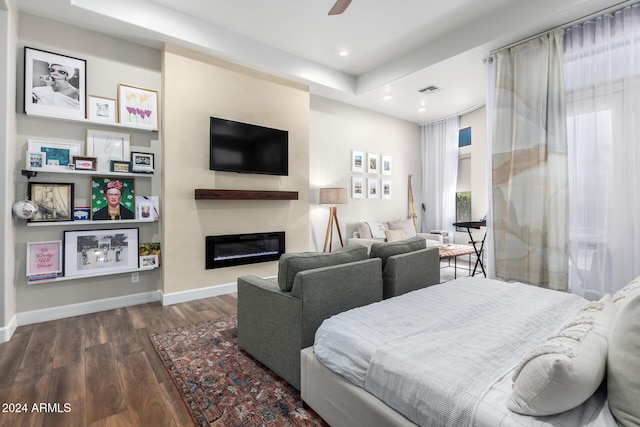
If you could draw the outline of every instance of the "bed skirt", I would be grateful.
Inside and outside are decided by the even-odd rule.
[[[307,347],[301,351],[301,398],[332,427],[387,427],[391,425],[401,427],[415,427],[416,425],[371,394],[337,374],[329,370],[316,359],[312,347]]]

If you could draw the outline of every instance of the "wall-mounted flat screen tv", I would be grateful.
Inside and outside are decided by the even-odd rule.
[[[211,117],[210,122],[210,170],[288,176],[288,131]]]

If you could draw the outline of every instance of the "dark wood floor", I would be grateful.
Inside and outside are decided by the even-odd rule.
[[[0,426],[53,426],[58,427],[97,426],[191,426],[193,423],[180,397],[147,336],[152,333],[233,314],[237,312],[237,294],[231,294],[163,307],[159,302],[106,311],[98,313],[19,327],[10,341],[0,345]]]

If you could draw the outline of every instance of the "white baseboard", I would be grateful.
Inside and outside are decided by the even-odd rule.
[[[169,305],[206,298],[237,292],[237,283],[228,283],[230,284],[225,284],[185,291],[167,294],[163,294],[162,301],[163,305]]]
[[[7,326],[0,328],[0,343],[6,342],[10,340],[18,325],[17,320],[17,315],[13,315]]]
[[[19,313],[17,315],[17,324],[19,326],[37,323],[93,313],[118,308],[158,301],[162,301],[162,293],[159,291],[148,292],[124,296],[73,304],[62,306]]]

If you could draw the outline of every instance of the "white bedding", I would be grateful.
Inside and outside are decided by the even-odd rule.
[[[526,353],[556,330],[587,301],[575,295],[546,290],[520,284],[513,284],[477,278],[463,278],[343,313],[326,320],[316,333],[314,352],[321,363],[374,395],[418,425],[428,426],[501,425],[502,420],[514,418],[504,404],[483,400],[489,390],[503,393],[511,384],[508,374]],[[526,420],[533,417],[515,416]],[[526,425],[514,421],[511,425]]]

